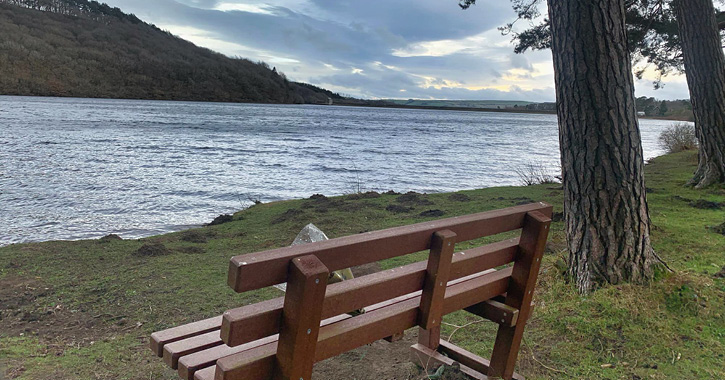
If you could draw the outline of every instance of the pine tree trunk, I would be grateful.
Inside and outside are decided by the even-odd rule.
[[[719,32],[712,0],[688,0],[683,2],[678,0],[674,4],[678,23],[687,79],[695,118],[696,133],[699,143],[699,166],[690,184],[700,188],[716,183],[725,183],[725,56],[722,49]]]
[[[627,47],[624,0],[557,0],[548,2],[552,31],[552,50],[554,62],[565,207],[566,233],[570,252],[569,273],[575,281],[580,292],[586,294],[602,283],[643,282],[651,278],[656,257],[650,243],[650,224],[645,192],[643,155],[636,112],[631,62]]]

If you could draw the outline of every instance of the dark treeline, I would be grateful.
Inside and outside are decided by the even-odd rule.
[[[693,121],[694,118],[690,100],[658,100],[653,97],[647,97],[643,96],[635,99],[636,109],[644,113],[648,117],[652,117],[676,120],[686,120]],[[556,111],[556,103],[549,102],[543,103],[535,103],[524,106],[525,109],[539,111]]]
[[[688,100],[676,100],[670,101],[662,100],[658,100],[653,97],[645,97],[644,96],[636,98],[636,107],[638,111],[644,112],[647,117],[657,117],[693,121],[694,117],[692,107],[692,103]]]
[[[339,95],[310,85],[288,81],[285,76],[265,64],[238,58],[230,58],[176,37],[119,10],[94,1],[78,0],[0,0],[0,94],[19,95],[220,101],[229,102],[310,103],[328,103],[330,97],[337,102],[347,100]]]

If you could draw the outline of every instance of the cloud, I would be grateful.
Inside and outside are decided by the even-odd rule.
[[[268,62],[287,74],[290,79],[309,82],[353,95],[374,98],[392,97],[449,98],[477,98],[554,100],[553,73],[550,51],[530,52],[525,55],[513,55],[509,36],[501,36],[496,28],[515,18],[509,2],[489,2],[462,12],[454,0],[281,0],[272,2],[267,0],[109,0],[108,3],[202,46],[230,55]],[[656,97],[687,98],[687,92],[681,81],[676,79],[662,91],[655,93]],[[649,94],[651,86],[638,82],[637,91]]]

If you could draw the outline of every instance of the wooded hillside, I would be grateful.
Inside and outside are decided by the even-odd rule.
[[[245,59],[230,58],[174,36],[121,11],[95,1],[79,0],[0,0],[0,95],[21,95],[187,100],[286,103],[328,103],[328,96],[339,98],[337,94],[306,84],[291,82],[264,63],[255,63]]]

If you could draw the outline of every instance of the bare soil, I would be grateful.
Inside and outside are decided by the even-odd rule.
[[[94,316],[87,312],[76,310],[69,310],[61,304],[50,306],[44,297],[53,291],[37,279],[12,276],[0,279],[0,321],[3,326],[3,333],[8,336],[36,336],[47,350],[43,355],[61,355],[66,349],[92,344],[96,341],[110,338],[119,334],[124,330],[136,328],[136,326],[126,326],[126,322],[122,316],[115,316],[111,314],[98,315]]]

